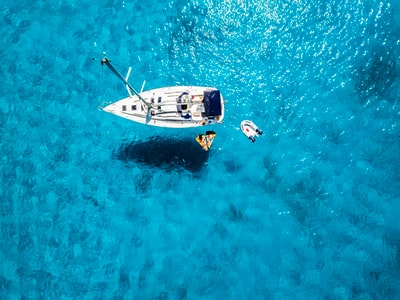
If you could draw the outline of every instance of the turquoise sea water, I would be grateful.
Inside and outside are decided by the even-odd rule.
[[[400,5],[398,1],[359,0],[305,1],[301,0],[243,1],[184,0],[168,1],[18,1],[3,0],[1,4],[0,31],[0,106],[1,166],[0,299],[400,299]],[[139,89],[145,79],[147,89],[177,84],[217,86],[227,100],[225,124],[206,128],[218,132],[213,147],[208,153],[202,151],[193,138],[207,129],[174,130],[142,126],[100,111],[97,106],[127,96],[124,87],[99,61],[104,50],[124,75],[130,65],[134,69],[129,81]],[[239,130],[240,120],[251,119],[265,131],[253,145]]]

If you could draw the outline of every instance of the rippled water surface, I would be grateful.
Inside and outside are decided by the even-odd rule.
[[[395,1],[279,1],[111,1],[5,1],[0,4],[0,76],[1,165],[0,188],[0,296],[6,299],[395,299],[400,296],[400,175],[400,103],[400,5]],[[218,132],[210,152],[203,152],[193,139],[204,129],[175,130],[142,126],[100,111],[97,106],[126,96],[126,90],[113,74],[99,65],[104,51],[124,75],[129,65],[134,68],[129,80],[138,90],[145,79],[147,89],[171,85],[209,85],[218,87],[227,99],[225,123],[209,128]],[[253,145],[240,131],[239,126],[243,119],[253,120],[264,132]]]

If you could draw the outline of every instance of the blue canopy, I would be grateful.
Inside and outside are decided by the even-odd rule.
[[[221,115],[222,111],[221,99],[219,90],[210,90],[204,92],[204,103],[206,116],[217,116]]]

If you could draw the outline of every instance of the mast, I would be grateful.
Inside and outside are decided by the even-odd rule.
[[[116,75],[120,78],[129,89],[132,93],[134,93],[145,106],[149,109],[153,106],[145,100],[144,99],[131,85],[116,69],[111,63],[111,61],[105,56],[101,61],[101,65],[105,65],[104,64]]]

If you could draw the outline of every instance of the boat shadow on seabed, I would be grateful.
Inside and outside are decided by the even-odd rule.
[[[199,146],[194,139],[177,139],[172,137],[168,138],[166,137],[156,136],[144,142],[138,141],[134,141],[129,143],[125,143],[120,146],[118,150],[114,150],[112,157],[119,160],[126,161],[132,161],[151,167],[163,168],[169,170],[174,170],[185,169],[194,173],[199,172],[207,162],[209,154],[200,147]]]

